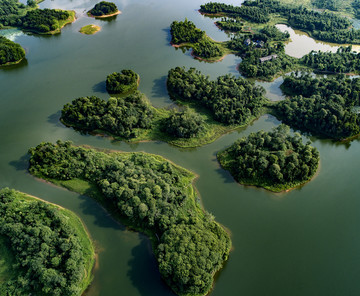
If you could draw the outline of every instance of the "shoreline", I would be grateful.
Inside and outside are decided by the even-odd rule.
[[[103,15],[99,16],[92,15],[90,11],[87,12],[87,14],[89,17],[98,18],[106,18],[110,17],[115,16],[122,13],[119,9],[118,11],[112,14],[107,15]]]

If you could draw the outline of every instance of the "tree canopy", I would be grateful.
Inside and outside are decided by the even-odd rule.
[[[102,2],[97,3],[89,12],[94,16],[100,16],[109,15],[117,12],[118,10],[117,6],[112,2],[100,1]]]
[[[2,36],[0,36],[0,66],[8,64],[16,63],[20,61],[25,58],[25,50],[18,44]]]
[[[260,115],[261,109],[266,102],[264,95],[265,91],[262,87],[256,86],[251,82],[242,78],[237,78],[229,74],[217,78],[214,82],[193,67],[186,71],[185,68],[177,67],[175,69],[171,69],[168,74],[167,87],[171,97],[174,99],[179,99],[185,101],[189,101],[204,106],[210,110],[216,120],[228,125],[237,124],[247,124],[252,119]]]
[[[300,134],[290,135],[288,126],[281,125],[269,132],[260,131],[255,133],[251,133],[248,137],[241,138],[228,148],[218,153],[218,158],[222,166],[231,172],[232,176],[241,184],[260,186],[273,191],[281,191],[286,190],[310,180],[317,170],[319,161],[319,153],[316,148],[311,147],[309,143],[303,144]]]
[[[126,138],[136,137],[137,129],[147,129],[151,128],[152,120],[154,111],[145,97],[141,93],[137,92],[122,98],[111,98],[107,101],[101,99],[95,96],[78,98],[65,105],[62,110],[61,119],[65,124],[81,130],[89,132],[96,131],[104,131],[110,134]]]
[[[109,94],[122,94],[130,92],[136,90],[139,76],[134,71],[126,69],[125,69],[120,72],[115,72],[111,74],[108,75],[106,81],[106,88]]]
[[[342,75],[340,75],[335,78],[317,78],[305,73],[299,76],[293,74],[285,78],[282,87],[283,91],[292,97],[275,104],[276,115],[289,125],[337,140],[357,136],[360,132],[360,117],[358,113],[353,112],[353,108],[360,105],[359,99],[360,83],[360,78],[349,79]]]
[[[1,189],[0,194],[0,237],[5,239],[7,246],[14,256],[15,262],[12,268],[16,271],[15,276],[6,282],[0,284],[0,295],[23,295],[80,296],[90,281],[90,273],[94,259],[94,252],[91,242],[78,218],[69,211],[61,210],[57,207],[35,199],[10,189]]]
[[[154,251],[162,277],[178,295],[206,295],[212,287],[214,273],[221,268],[229,253],[231,244],[229,236],[219,224],[215,222],[213,216],[201,209],[200,205],[196,200],[196,192],[191,184],[194,175],[158,156],[141,153],[107,153],[85,148],[72,146],[71,143],[58,141],[56,145],[49,143],[43,143],[29,150],[31,156],[29,172],[41,178],[61,181],[82,179],[94,185],[101,194],[98,199],[110,204],[111,212],[118,213],[125,224],[150,235],[153,243]]]

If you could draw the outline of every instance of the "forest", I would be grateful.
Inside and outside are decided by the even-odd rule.
[[[185,20],[180,22],[176,21],[172,22],[171,26],[170,27],[171,38],[171,42],[172,44],[176,44],[178,45],[184,43],[196,43],[200,41],[205,35],[205,32],[197,28],[193,22],[189,21],[185,18]]]
[[[228,125],[241,125],[249,123],[253,119],[259,116],[262,108],[267,101],[264,96],[265,91],[262,87],[256,86],[251,82],[242,78],[238,78],[229,74],[219,77],[214,82],[194,68],[190,68],[187,72],[185,68],[177,67],[170,70],[168,74],[167,87],[171,98],[177,100],[190,102],[204,106],[210,110],[216,120]]]
[[[206,295],[211,289],[215,272],[220,269],[227,259],[231,246],[230,237],[220,225],[214,221],[214,217],[202,209],[196,197],[196,192],[191,183],[195,176],[191,173],[173,164],[159,156],[143,153],[108,153],[74,146],[69,142],[58,141],[57,144],[43,143],[29,150],[30,156],[30,173],[38,177],[57,182],[64,185],[67,180],[76,180],[80,179],[88,182],[97,188],[95,197],[101,202],[125,224],[136,230],[147,234],[152,241],[153,249],[161,275],[167,284],[179,295]]]
[[[293,74],[285,78],[282,87],[283,91],[291,97],[276,104],[274,108],[276,115],[286,123],[297,128],[330,138],[340,140],[355,136],[360,133],[360,118],[359,114],[353,111],[353,108],[360,105],[359,102],[360,82],[359,78],[351,79],[347,78],[343,75],[339,75],[334,78],[319,78],[313,77],[309,74],[304,73],[300,75]]]
[[[353,52],[351,46],[347,47],[341,47],[337,49],[336,53],[328,52],[317,51],[312,51],[308,54],[301,58],[301,63],[312,68],[316,71],[320,72],[339,73],[350,73],[354,72],[358,73],[360,70],[360,53]]]
[[[100,16],[109,15],[117,12],[118,10],[117,6],[114,3],[110,2],[102,1],[98,3],[88,12],[92,15],[95,16]]]
[[[27,295],[80,296],[91,280],[91,272],[94,261],[94,248],[79,218],[69,211],[33,198],[19,192],[5,188],[0,191],[0,234],[1,242],[6,244],[14,262],[11,268],[14,272],[6,282],[0,282],[0,295]]]
[[[28,11],[26,15],[18,19],[16,26],[20,27],[27,30],[37,33],[47,33],[55,31],[59,31],[65,22],[75,13],[67,11],[55,9],[36,9]]]
[[[124,138],[134,138],[137,134],[137,129],[150,129],[152,125],[152,121],[154,113],[153,109],[143,94],[137,92],[122,98],[111,98],[107,101],[101,99],[95,96],[78,98],[69,103],[64,106],[61,112],[61,121],[66,125],[73,127],[78,130],[90,132],[97,131],[103,131],[111,135],[115,135]]]
[[[106,81],[106,88],[109,94],[123,94],[131,92],[137,90],[138,82],[138,78],[139,78],[138,74],[131,70],[125,69],[120,72],[115,72],[111,74],[108,75]]]
[[[224,3],[211,2],[200,6],[200,12],[206,14],[225,14],[232,17],[240,17],[250,22],[259,23],[267,23],[270,19],[269,15],[266,11],[262,10],[257,7],[253,6],[236,6],[224,4]]]
[[[303,30],[311,34],[311,36],[319,40],[341,43],[347,43],[356,44],[360,42],[360,35],[359,30],[354,30],[350,29],[352,24],[348,18],[339,15],[331,12],[320,12],[309,9],[303,6],[291,4],[284,4],[277,0],[255,0],[253,1],[247,0],[240,6],[234,6],[221,3],[213,2],[201,5],[200,12],[210,14],[217,14],[233,17],[240,17],[245,20],[255,23],[265,23],[269,22],[271,16],[280,16],[286,19],[288,24],[295,29]],[[243,11],[247,13],[246,15],[241,15],[238,11]]]
[[[15,25],[16,21],[18,18],[26,13],[26,9],[27,7],[22,3],[21,3],[17,0],[0,0],[0,30],[2,26],[8,26]]]
[[[309,181],[316,172],[319,164],[319,154],[318,150],[309,144],[311,143],[303,144],[302,138],[300,134],[290,135],[289,127],[285,125],[280,125],[269,132],[259,131],[255,133],[251,133],[248,137],[241,138],[228,148],[218,153],[218,159],[222,167],[229,171],[237,182],[246,185],[253,185],[265,188],[275,192],[287,190]]]
[[[0,36],[0,66],[17,63],[21,61],[21,60],[25,58],[25,51],[21,46],[21,45],[14,42],[2,36]]]
[[[165,119],[162,128],[165,132],[172,136],[180,138],[193,138],[199,136],[200,133],[204,131],[204,126],[205,122],[201,115],[195,112],[190,110],[189,108],[185,108],[185,110],[179,112],[173,111],[169,117]]]

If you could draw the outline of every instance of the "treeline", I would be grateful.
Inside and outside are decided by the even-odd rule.
[[[137,129],[149,129],[152,125],[152,120],[154,113],[153,109],[145,98],[141,93],[137,92],[124,98],[111,98],[107,101],[101,99],[95,96],[78,98],[67,104],[63,108],[61,114],[61,121],[65,124],[79,130],[88,132],[97,131],[104,131],[110,134],[125,138],[132,138],[137,136]]]
[[[53,9],[36,9],[28,11],[26,15],[18,19],[16,26],[18,26],[31,31],[43,33],[47,33],[53,31],[59,30],[61,27],[60,22],[64,22],[70,17],[70,13],[68,11]]]
[[[101,193],[101,199],[106,201],[121,218],[123,223],[150,235],[154,247],[154,251],[162,277],[178,295],[206,295],[212,287],[214,273],[221,268],[229,253],[231,244],[229,236],[214,220],[213,216],[202,210],[196,201],[195,190],[190,186],[194,175],[187,171],[174,165],[160,157],[143,153],[106,153],[74,146],[67,142],[63,143],[59,141],[56,145],[49,143],[44,143],[30,150],[30,173],[46,179],[67,180],[78,178],[95,185]]]
[[[24,58],[25,58],[25,51],[21,46],[21,45],[14,42],[2,36],[0,36],[0,66],[8,64],[16,63],[20,61]]]
[[[239,32],[243,30],[244,24],[242,19],[238,18],[223,18],[219,21],[216,21],[215,23],[221,30],[233,32]]]
[[[109,15],[117,12],[118,10],[117,6],[113,3],[112,2],[100,1],[102,2],[98,3],[89,11],[91,15],[96,16],[100,16]]]
[[[125,69],[120,72],[115,72],[111,74],[108,75],[106,81],[106,88],[109,94],[122,94],[137,90],[138,78],[138,74],[131,70]]]
[[[228,15],[232,17],[240,17],[248,21],[256,23],[267,23],[270,19],[269,14],[265,11],[263,11],[257,7],[253,6],[237,6],[229,5],[222,3],[215,2],[211,2],[200,6],[200,12],[210,14],[224,14]]]
[[[295,96],[280,102],[275,105],[276,114],[286,123],[295,127],[337,140],[343,139],[358,135],[360,132],[360,118],[358,113],[354,112],[353,107],[359,105],[359,99],[360,83],[359,79],[350,80],[343,76],[339,76],[335,78],[324,78],[320,79],[311,77],[308,73],[300,76],[293,75],[285,78],[282,88],[287,94]]]
[[[334,11],[337,11],[341,9],[342,7],[342,3],[345,1],[339,0],[312,0],[311,3],[314,6],[321,9],[326,9]]]
[[[85,273],[92,271],[89,265],[93,261],[94,253],[89,236],[84,240],[79,237],[85,233],[84,229],[76,229],[69,214],[52,205],[33,199],[13,190],[4,189],[0,191],[0,235],[5,241],[14,258],[15,262],[11,268],[15,271],[12,278],[4,283],[0,282],[0,288],[4,295],[41,295],[64,296],[80,296],[84,289],[84,281],[89,281],[90,275]],[[79,222],[76,227],[80,226]]]
[[[213,41],[206,38],[207,39],[202,39],[196,43],[193,47],[193,54],[197,57],[208,59],[215,57],[219,57],[224,55],[224,52],[220,46]]]
[[[345,48],[340,46],[336,53],[328,52],[317,51],[312,51],[301,59],[302,63],[312,68],[316,71],[322,71],[334,73],[343,73],[360,72],[360,53],[356,53],[352,51],[352,47],[350,46]]]
[[[265,90],[261,87],[257,86],[253,83],[242,78],[237,78],[231,75],[226,75],[218,77],[216,81],[211,81],[199,71],[191,67],[187,72],[184,68],[176,67],[175,69],[171,69],[168,74],[167,87],[169,92],[173,99],[179,99],[184,101],[188,101],[205,106],[210,110],[216,120],[228,125],[237,124],[246,124],[252,119],[260,115],[261,109],[267,100],[264,97]]]
[[[218,154],[218,158],[222,166],[229,171],[238,182],[243,184],[260,186],[273,191],[281,191],[291,188],[307,181],[314,175],[318,167],[319,159],[319,153],[316,148],[311,147],[309,143],[303,144],[300,134],[290,135],[288,126],[281,125],[269,132],[259,131],[237,141],[231,146]]]

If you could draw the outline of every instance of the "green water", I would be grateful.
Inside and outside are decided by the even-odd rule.
[[[231,230],[234,249],[225,267],[217,277],[214,290],[211,295],[224,296],[241,295],[250,296],[331,296],[360,296],[360,201],[359,186],[360,164],[360,141],[355,141],[348,145],[311,138],[321,154],[321,169],[319,175],[304,187],[285,194],[275,194],[259,189],[237,185],[228,173],[220,169],[215,156],[216,152],[230,145],[238,138],[260,129],[268,130],[280,123],[275,118],[265,115],[245,129],[225,135],[212,144],[197,149],[179,149],[162,142],[154,142],[129,145],[104,138],[82,135],[61,125],[58,121],[63,104],[79,96],[96,95],[106,99],[104,80],[107,74],[126,68],[134,69],[141,77],[140,90],[146,94],[155,106],[166,106],[171,104],[166,92],[165,78],[169,69],[176,66],[196,67],[213,78],[229,72],[237,75],[236,66],[240,59],[231,55],[219,63],[209,64],[192,59],[189,53],[184,53],[169,46],[169,25],[174,20],[183,20],[185,16],[216,40],[227,40],[227,36],[216,28],[211,20],[202,16],[196,11],[205,1],[120,0],[115,2],[123,13],[110,21],[95,20],[85,17],[83,11],[91,8],[97,1],[46,0],[40,6],[75,9],[79,15],[76,22],[64,28],[61,35],[50,37],[21,35],[14,38],[27,50],[27,62],[14,68],[0,70],[0,187],[8,186],[56,203],[77,213],[84,221],[99,250],[99,259],[93,283],[87,292],[86,296],[169,296],[173,294],[160,278],[149,242],[144,236],[125,230],[91,199],[39,181],[27,173],[27,149],[44,141],[71,140],[75,143],[126,151],[143,151],[159,154],[200,175],[196,183],[205,208],[214,214],[218,221]],[[82,35],[77,31],[86,24],[98,24],[103,29],[93,36]],[[281,93],[278,89],[281,79],[265,85],[272,100],[281,99]],[[234,4],[238,1],[225,1]]]

